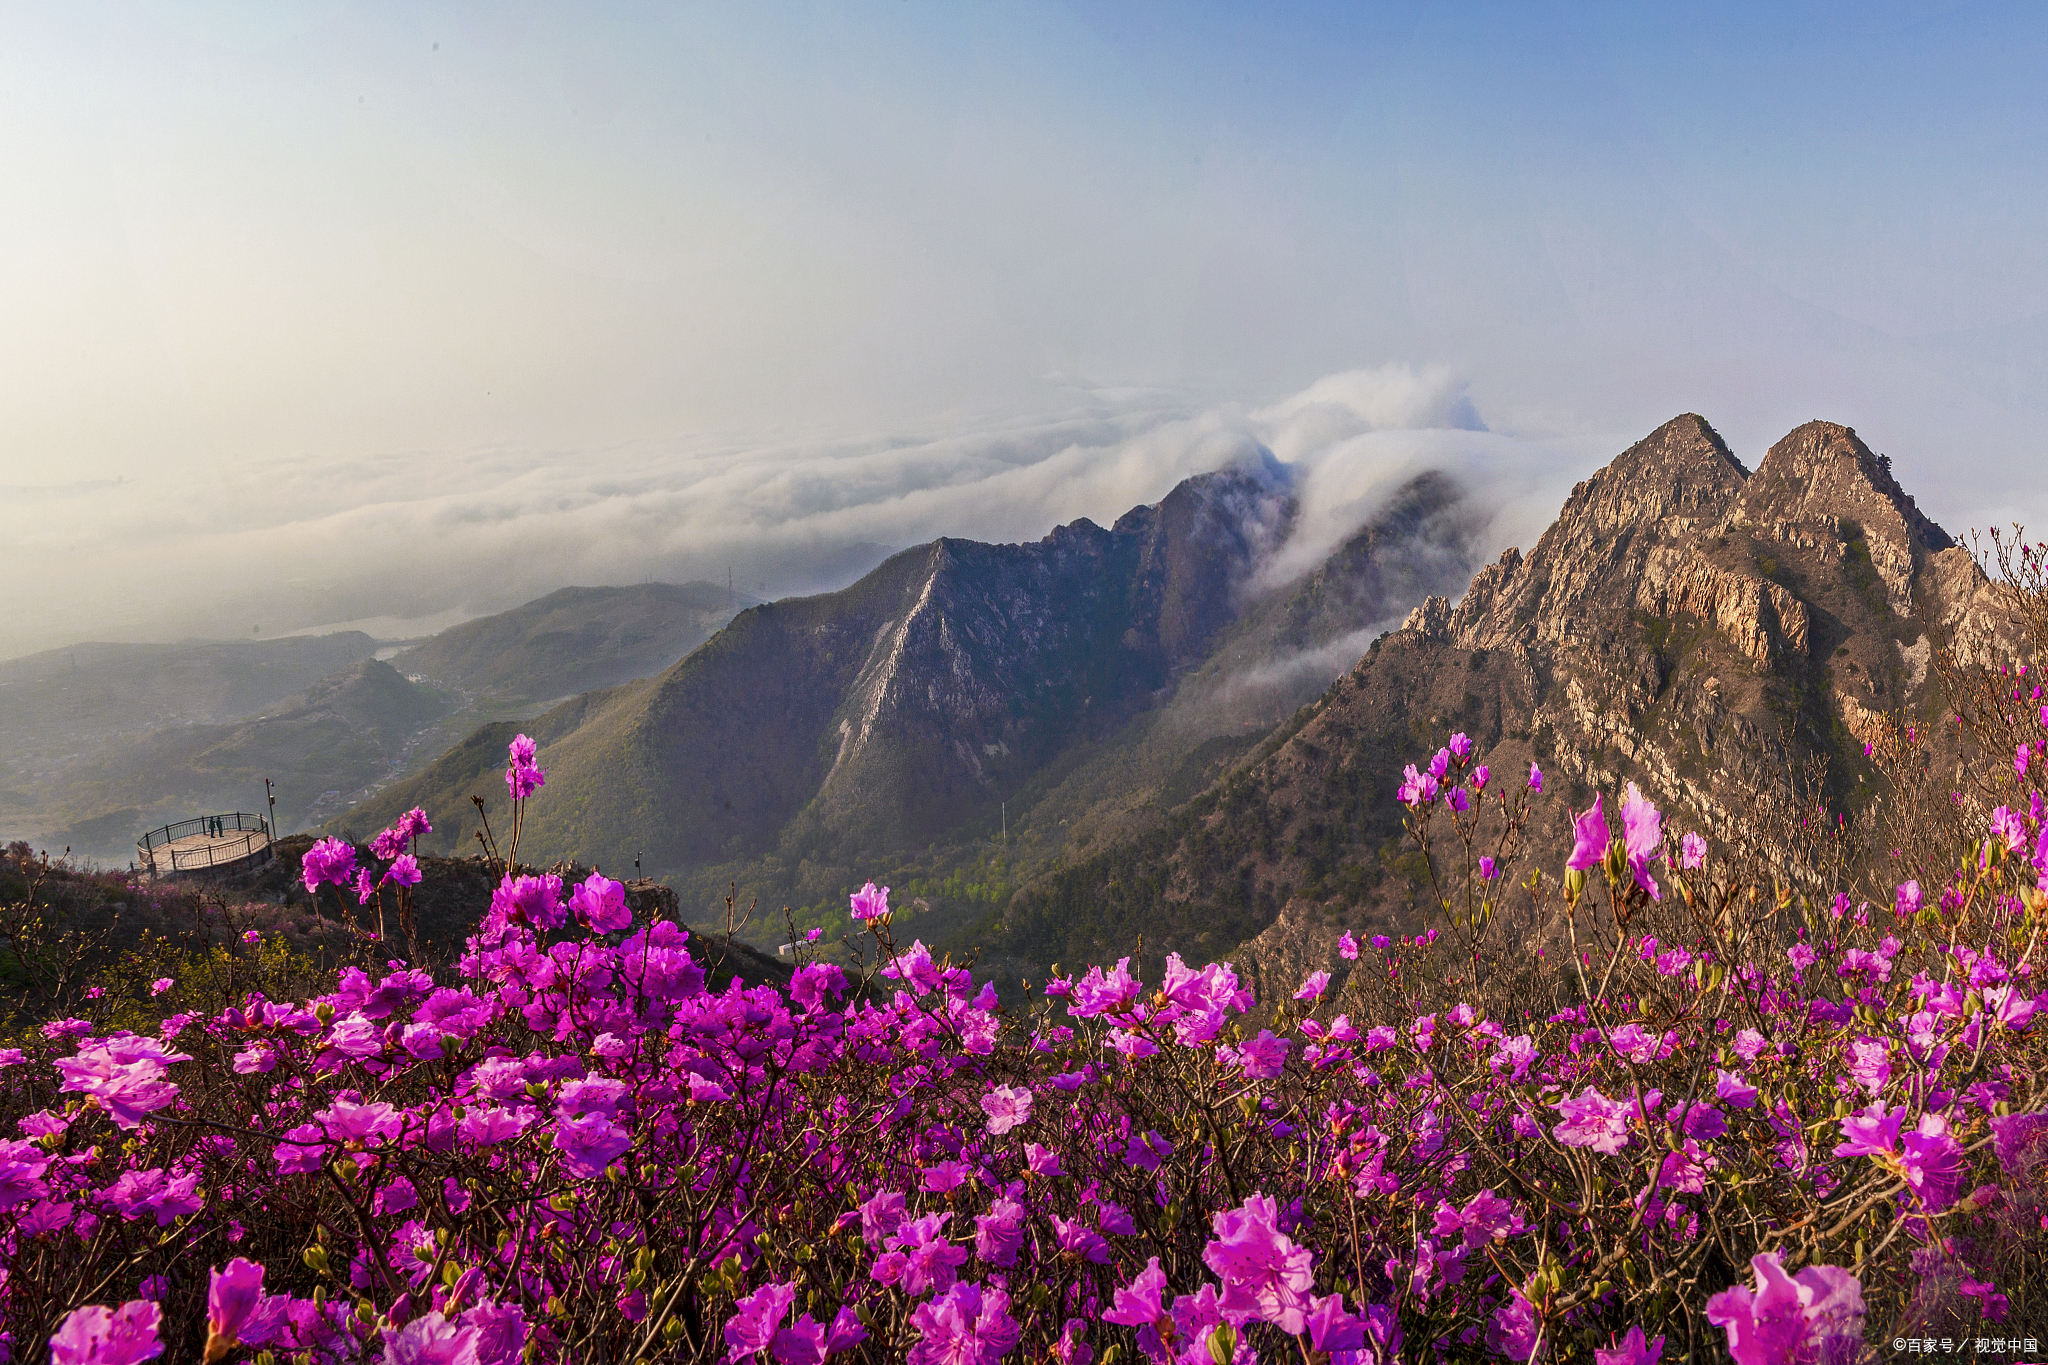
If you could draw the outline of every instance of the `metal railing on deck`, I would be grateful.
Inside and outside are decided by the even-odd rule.
[[[140,836],[137,845],[143,865],[156,874],[224,866],[250,858],[268,846],[271,834],[267,823],[261,816],[243,812],[232,812],[175,822]],[[178,842],[204,835],[205,842],[178,847]]]

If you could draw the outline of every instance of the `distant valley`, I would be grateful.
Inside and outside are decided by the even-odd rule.
[[[562,696],[657,670],[688,653],[731,617],[726,588],[693,583],[566,589],[515,609],[466,623],[377,661],[391,647],[360,632],[254,641],[195,641],[172,645],[87,644],[0,663],[0,835],[115,863],[126,861],[141,830],[191,815],[235,808],[264,813],[264,777],[276,784],[278,825],[286,832],[331,818],[499,716],[521,717]]]

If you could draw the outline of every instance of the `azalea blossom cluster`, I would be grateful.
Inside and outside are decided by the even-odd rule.
[[[787,985],[708,980],[689,930],[636,917],[621,883],[508,869],[460,959],[438,972],[398,959],[357,961],[311,999],[248,994],[140,1034],[62,1018],[0,1055],[0,1346],[72,1365],[167,1359],[341,1362],[710,1361],[1216,1365],[1288,1358],[1343,1365],[1427,1359],[1578,1360],[1635,1365],[1727,1352],[1745,1364],[1839,1359],[1870,1328],[1903,1330],[1968,1305],[1972,1322],[2040,1311],[2016,1270],[2045,1245],[2048,1099],[2041,1091],[2035,867],[2020,856],[1979,857],[1913,910],[1751,895],[1693,834],[1670,846],[1654,804],[1631,787],[1616,838],[1598,801],[1577,816],[1566,896],[1572,999],[1539,1012],[1457,969],[1476,936],[1345,936],[1333,966],[1262,1002],[1229,963],[1091,966],[1008,1001],[967,967],[890,938],[886,887],[852,897],[878,956],[868,973],[800,951]],[[1425,849],[1430,818],[1472,823],[1494,783],[1460,736],[1402,791]],[[1497,904],[1517,845],[1509,838],[1467,870],[1476,907]],[[2044,839],[2040,807],[2015,798],[1990,841],[2031,851]],[[341,851],[315,844],[307,884],[340,884]],[[1541,792],[1534,768],[1499,817],[1515,827]],[[395,826],[371,847],[395,866],[412,836]]]
[[[372,857],[387,864],[379,873],[368,866],[359,866],[356,847],[333,835],[317,840],[301,857],[301,882],[318,910],[320,887],[331,884],[340,890],[354,890],[356,908],[377,902],[378,939],[384,935],[382,891],[388,886],[396,890],[400,925],[410,943],[415,933],[410,891],[424,878],[415,853],[418,836],[433,831],[425,810],[415,807],[373,838],[370,847]],[[344,914],[351,912],[345,897],[341,903]]]

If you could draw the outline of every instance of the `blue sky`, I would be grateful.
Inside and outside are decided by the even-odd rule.
[[[762,582],[803,586],[805,557],[856,538],[898,544],[941,533],[1021,535],[1070,515],[1112,516],[1186,470],[1196,436],[1348,371],[1425,376],[1461,389],[1493,435],[1565,485],[1676,412],[1702,411],[1747,460],[1809,416],[1854,424],[1950,529],[2048,516],[2040,434],[2048,407],[2048,186],[2042,85],[2048,18],[2039,7],[1923,3],[1798,6],[889,4],[850,6],[83,5],[0,18],[0,297],[0,459],[6,571],[44,611],[0,652],[181,616],[147,586],[163,564],[274,584],[227,604],[282,627],[384,612],[429,614],[565,582],[713,574],[749,535]],[[1080,449],[1028,506],[931,495]],[[392,553],[459,539],[398,575]],[[678,536],[677,499],[718,514]]]

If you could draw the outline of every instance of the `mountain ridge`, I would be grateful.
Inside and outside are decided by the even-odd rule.
[[[1477,572],[1454,609],[1447,595],[1431,596],[1250,760],[1140,837],[1033,880],[964,935],[996,970],[1028,974],[1049,964],[1122,954],[1142,935],[1147,953],[1239,951],[1249,972],[1276,981],[1332,965],[1338,932],[1410,929],[1423,901],[1418,857],[1404,841],[1394,788],[1400,771],[1463,730],[1495,774],[1525,774],[1534,760],[1573,801],[1636,779],[1679,821],[1723,839],[1741,839],[1749,806],[1788,794],[1792,771],[1811,758],[1827,760],[1830,802],[1854,810],[1870,793],[1862,750],[1886,715],[1932,715],[1929,628],[1978,647],[1997,633],[1981,567],[1917,506],[1849,427],[1809,421],[1774,444],[1751,473],[1701,417],[1688,413],[1661,426],[1578,485],[1527,556],[1513,548]],[[1566,831],[1537,831],[1537,866],[1559,863]]]
[[[1429,475],[1394,499],[1395,510],[1332,554],[1321,575],[1273,590],[1255,585],[1256,572],[1291,530],[1297,510],[1287,471],[1269,456],[1184,481],[1157,503],[1131,509],[1108,528],[1080,519],[1027,544],[993,546],[949,537],[901,552],[843,591],[751,607],[662,675],[557,708],[525,727],[542,745],[550,784],[528,813],[529,836],[556,850],[616,866],[639,856],[655,867],[721,866],[751,858],[848,862],[971,837],[1049,777],[1150,722],[1248,631],[1292,647],[1318,648],[1414,601],[1415,575],[1396,563],[1398,547],[1429,542],[1418,562],[1472,569],[1468,542],[1479,522],[1448,477]],[[399,784],[332,826],[369,829],[415,801],[464,821],[469,790],[496,801],[497,733],[462,744],[428,776]],[[1263,719],[1229,717],[1223,727],[1270,727],[1321,686],[1321,679],[1274,688]],[[1130,762],[1156,782],[1162,765]],[[1129,791],[1125,773],[1104,780]]]

